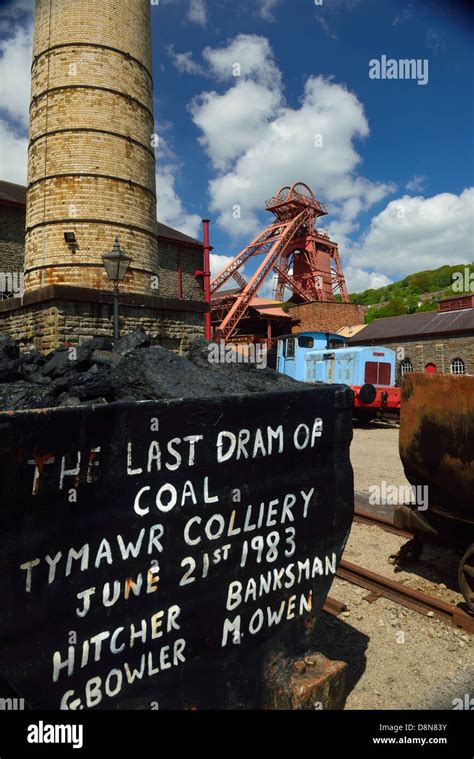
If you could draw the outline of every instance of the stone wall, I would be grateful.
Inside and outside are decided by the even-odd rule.
[[[94,336],[101,335],[113,337],[113,304],[111,295],[83,289],[55,286],[49,286],[36,298],[26,295],[23,305],[18,299],[0,302],[0,332],[7,332],[19,343],[22,350],[34,348],[46,353],[65,344],[77,345]],[[204,302],[180,301],[170,298],[134,297],[130,295],[123,295],[120,304],[120,322],[121,334],[125,334],[141,326],[146,330],[150,337],[162,346],[181,354],[185,354],[191,340],[204,335]]]
[[[204,300],[203,277],[195,278],[195,272],[203,269],[203,250],[201,246],[184,245],[168,240],[159,239],[158,244],[160,272],[159,294],[164,297],[176,297],[178,293],[179,270],[181,270],[181,297],[185,300]]]
[[[23,272],[23,267],[24,245],[25,223],[25,208],[13,206],[5,204],[0,204],[0,272]]]
[[[363,323],[367,307],[355,304],[341,303],[320,302],[314,301],[314,302],[295,305],[291,307],[288,312],[293,319],[299,321],[293,328],[292,332],[309,331],[327,331],[334,332],[345,326],[359,324]]]
[[[398,351],[397,360],[397,382],[400,382],[400,367],[403,357],[411,362],[414,372],[423,372],[427,364],[434,364],[439,373],[451,373],[451,362],[455,359],[460,359],[464,362],[466,374],[474,374],[474,334],[463,336],[441,336],[437,339],[429,338],[424,339],[419,337],[413,339],[397,340],[381,340],[380,345]]]

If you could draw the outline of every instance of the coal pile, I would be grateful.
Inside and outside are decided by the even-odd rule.
[[[122,337],[115,345],[107,337],[96,337],[75,348],[61,347],[45,357],[36,351],[20,354],[18,345],[7,335],[0,333],[0,411],[4,411],[61,407],[88,406],[123,400],[132,401],[208,397],[263,392],[301,387],[298,383],[270,369],[260,368],[250,363],[212,363],[209,359],[209,342],[201,338],[192,344],[187,358],[179,356],[158,345],[151,345],[151,340],[141,328]]]

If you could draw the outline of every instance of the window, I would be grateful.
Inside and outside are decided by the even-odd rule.
[[[294,358],[295,354],[295,340],[294,338],[290,338],[286,340],[285,345],[285,357],[288,358]]]
[[[407,373],[413,372],[413,366],[412,362],[408,359],[406,359],[401,362],[400,367],[400,372],[402,376]]]
[[[298,338],[298,347],[303,348],[313,348],[314,346],[314,340],[312,337],[308,336],[301,336],[299,337]]]
[[[463,360],[459,358],[456,358],[451,361],[450,368],[451,374],[464,375],[465,373],[465,365]]]
[[[391,369],[390,363],[384,362],[372,362],[368,361],[365,365],[365,373],[364,384],[383,385],[390,385]]]

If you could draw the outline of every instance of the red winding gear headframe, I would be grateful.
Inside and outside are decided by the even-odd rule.
[[[335,294],[339,293],[343,302],[349,301],[345,280],[339,257],[337,244],[331,241],[326,233],[315,228],[318,218],[327,214],[327,208],[316,199],[312,191],[306,184],[299,182],[290,187],[284,187],[266,203],[266,209],[275,215],[275,220],[232,260],[218,276],[210,282],[212,320],[216,325],[213,338],[227,340],[232,337],[249,306],[268,276],[276,274],[274,298],[282,301],[285,288],[291,289],[293,302],[324,301],[333,303]],[[250,258],[257,255],[264,255],[263,259],[248,283],[240,271]],[[236,295],[217,292],[232,278],[240,286],[240,292]]]

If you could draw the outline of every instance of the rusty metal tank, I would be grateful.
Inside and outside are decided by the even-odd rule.
[[[466,550],[459,568],[459,583],[468,607],[474,612],[474,376],[465,376],[412,373],[403,377],[401,401],[399,449],[407,480],[414,486],[428,486],[428,508],[424,510],[415,506],[399,506],[395,513],[395,524],[414,533],[415,537],[410,550],[415,556],[421,552],[423,537],[428,537],[442,543],[460,546]]]

